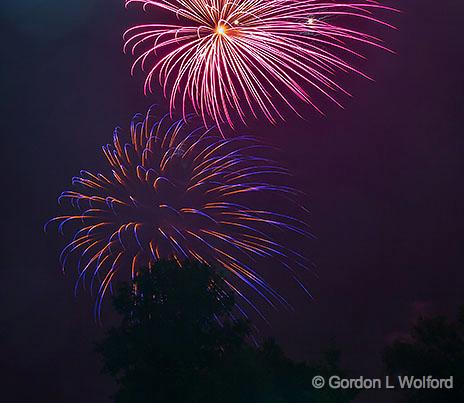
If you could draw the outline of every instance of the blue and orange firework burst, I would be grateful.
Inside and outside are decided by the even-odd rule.
[[[56,222],[61,233],[70,225],[74,235],[60,255],[63,271],[67,265],[76,264],[79,272],[76,286],[89,280],[92,288],[98,283],[97,312],[105,294],[117,275],[127,279],[136,275],[138,268],[149,266],[161,259],[175,259],[180,266],[187,259],[225,268],[227,282],[245,301],[250,302],[247,295],[251,289],[272,305],[277,301],[286,304],[285,300],[266,279],[266,273],[259,273],[252,267],[258,258],[270,258],[291,276],[304,288],[298,278],[297,272],[306,267],[305,259],[299,254],[275,240],[293,234],[304,237],[309,236],[308,226],[302,220],[291,217],[289,211],[297,209],[298,192],[285,184],[290,173],[267,157],[270,148],[247,136],[225,139],[213,129],[191,128],[191,122],[179,121],[173,122],[166,116],[156,121],[152,109],[145,115],[136,115],[131,124],[130,139],[125,145],[117,128],[114,133],[113,144],[104,146],[103,152],[109,165],[109,175],[84,171],[72,180],[75,190],[63,192],[59,198],[59,204],[66,202],[76,213],[53,218],[48,224]],[[268,195],[278,207],[277,211],[261,208]]]
[[[294,102],[298,100],[317,108],[314,94],[320,93],[337,103],[336,92],[349,93],[333,78],[336,72],[352,72],[368,77],[349,61],[350,56],[364,58],[356,49],[356,44],[370,45],[387,50],[380,39],[352,27],[353,19],[392,26],[375,17],[374,11],[394,10],[372,0],[349,1],[283,0],[126,0],[126,5],[139,2],[147,12],[151,8],[163,9],[179,20],[174,24],[146,24],[133,27],[125,32],[125,50],[135,55],[132,73],[138,65],[146,72],[145,93],[152,90],[153,80],[158,81],[170,103],[171,111],[179,105],[185,115],[191,109],[201,116],[206,127],[211,121],[220,128],[225,125],[234,127],[235,117],[245,124],[250,116],[257,117],[260,112],[272,123],[284,118],[280,106],[285,106],[298,113]]]

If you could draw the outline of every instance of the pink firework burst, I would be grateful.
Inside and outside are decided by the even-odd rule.
[[[285,105],[298,114],[294,100],[299,100],[318,109],[313,99],[315,93],[321,93],[338,104],[334,94],[338,92],[348,93],[333,79],[336,71],[353,72],[367,77],[343,57],[349,55],[363,58],[348,44],[357,42],[385,49],[380,39],[354,29],[335,24],[339,20],[352,21],[352,17],[393,27],[374,16],[372,12],[382,10],[394,10],[375,1],[366,0],[338,2],[307,0],[128,0],[126,4],[141,3],[146,11],[150,6],[166,10],[177,18],[177,24],[148,24],[136,26],[125,32],[125,51],[130,51],[135,57],[132,67],[132,74],[138,65],[146,72],[145,93],[152,91],[153,81],[157,79],[170,103],[171,112],[180,104],[184,116],[193,109],[202,118],[206,126],[214,123],[219,127],[226,125],[234,127],[233,120],[236,115],[244,124],[250,115],[257,119],[259,111],[272,123],[283,118],[279,104]]]

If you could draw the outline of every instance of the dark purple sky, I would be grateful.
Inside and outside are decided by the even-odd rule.
[[[312,227],[319,240],[307,244],[306,251],[317,265],[317,277],[307,278],[316,299],[310,303],[302,299],[295,314],[283,313],[273,316],[273,327],[267,331],[275,335],[293,358],[311,359],[333,340],[344,350],[344,364],[355,372],[367,376],[379,373],[381,348],[393,337],[406,331],[419,313],[440,312],[453,314],[464,299],[464,228],[463,195],[464,59],[461,27],[464,5],[457,1],[412,0],[392,3],[405,12],[392,18],[400,31],[379,31],[399,54],[395,56],[377,51],[369,52],[369,60],[362,66],[377,80],[373,83],[353,76],[346,82],[354,97],[344,100],[345,110],[327,104],[325,118],[308,111],[308,122],[291,117],[287,123],[274,127],[254,121],[247,132],[264,137],[281,149],[297,177],[298,186],[309,195]],[[123,10],[122,1],[110,3],[102,0],[42,1],[40,7],[9,0],[1,4],[2,56],[2,148],[3,178],[2,261],[0,272],[2,314],[0,329],[0,364],[8,390],[17,392],[15,401],[26,402],[40,396],[51,401],[102,403],[111,391],[111,383],[99,373],[99,363],[91,345],[103,331],[92,321],[92,297],[83,293],[73,298],[74,273],[61,274],[56,257],[63,242],[53,233],[44,236],[41,225],[57,212],[56,198],[80,169],[100,166],[100,146],[109,142],[114,125],[127,127],[130,117],[158,100],[141,96],[141,80],[128,77],[128,60],[121,52],[121,33],[135,13]]]

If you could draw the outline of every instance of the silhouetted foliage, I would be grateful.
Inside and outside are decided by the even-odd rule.
[[[413,328],[410,336],[405,340],[397,340],[385,349],[384,360],[388,372],[393,375],[412,376],[421,378],[429,375],[435,378],[448,378],[453,375],[454,381],[452,390],[444,389],[412,389],[404,390],[404,400],[408,402],[429,403],[452,403],[464,402],[464,306],[462,306],[457,322],[451,322],[443,316],[439,316],[428,318],[420,318]]]
[[[248,342],[250,334],[249,325],[244,319],[231,319],[234,303],[233,293],[218,273],[207,266],[192,262],[185,262],[180,269],[175,262],[163,261],[158,263],[151,269],[143,269],[133,283],[124,285],[113,298],[115,308],[122,318],[120,326],[111,329],[97,348],[104,360],[104,371],[114,377],[119,385],[115,398],[116,403],[260,403],[349,402],[354,394],[344,391],[316,390],[311,387],[311,380],[314,375],[328,375],[341,374],[337,366],[338,357],[332,353],[332,359],[311,367],[304,363],[296,363],[287,358],[277,344],[270,339],[257,349]]]

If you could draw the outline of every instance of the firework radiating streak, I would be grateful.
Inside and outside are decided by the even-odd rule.
[[[110,168],[111,175],[83,171],[71,181],[77,190],[62,192],[58,203],[67,202],[77,213],[53,218],[45,225],[56,222],[60,233],[68,226],[73,227],[74,235],[60,255],[63,271],[72,259],[76,260],[78,271],[76,287],[90,277],[91,290],[95,283],[99,283],[96,311],[99,315],[102,300],[115,275],[127,272],[133,277],[142,266],[150,266],[161,259],[175,259],[180,265],[187,259],[224,267],[227,282],[243,299],[253,305],[252,298],[248,294],[251,289],[274,307],[277,302],[288,305],[285,299],[267,280],[267,273],[250,268],[260,258],[271,258],[299,284],[298,270],[306,268],[307,262],[299,253],[280,243],[275,238],[292,234],[304,237],[310,236],[307,225],[301,220],[284,213],[286,209],[298,209],[298,192],[289,186],[279,184],[279,176],[284,183],[289,172],[265,156],[268,147],[247,136],[225,139],[213,129],[199,128],[191,130],[189,122],[179,121],[172,123],[166,115],[156,122],[151,108],[145,116],[136,115],[131,124],[130,142],[123,144],[119,130],[115,130],[113,144],[104,146],[103,151]],[[260,200],[272,194],[279,206],[277,211],[262,208]]]
[[[356,42],[388,50],[379,39],[366,33],[336,25],[333,17],[356,18],[393,27],[373,16],[374,11],[382,10],[397,11],[370,0],[335,2],[308,0],[126,0],[126,4],[141,3],[145,11],[151,6],[163,9],[177,17],[180,24],[144,24],[129,29],[124,33],[125,43],[124,50],[136,55],[131,72],[139,65],[147,74],[145,82],[145,93],[152,90],[153,79],[157,76],[165,95],[169,100],[171,111],[180,103],[184,117],[188,114],[189,107],[202,117],[206,127],[212,122],[220,128],[225,125],[234,128],[233,117],[234,112],[244,124],[249,114],[256,118],[258,109],[272,123],[284,118],[276,103],[277,98],[298,114],[297,108],[293,104],[293,96],[321,111],[313,100],[312,90],[320,93],[339,104],[334,95],[340,91],[349,95],[347,91],[337,84],[333,76],[337,71],[354,72],[368,78],[365,74],[348,62],[343,54],[364,58],[348,44]]]

